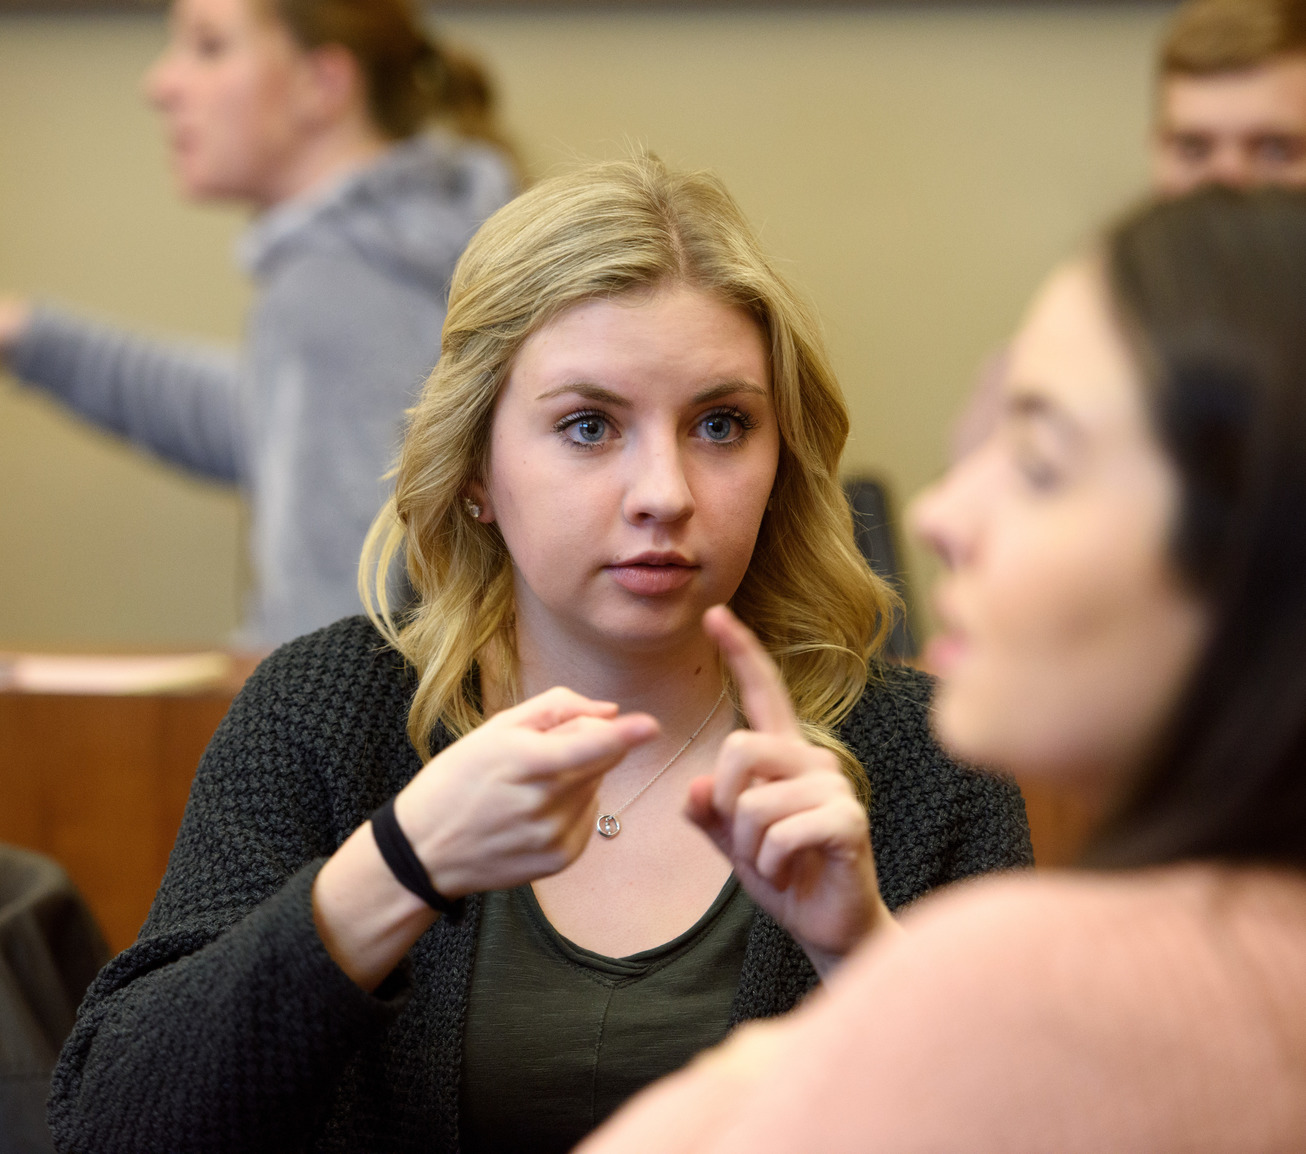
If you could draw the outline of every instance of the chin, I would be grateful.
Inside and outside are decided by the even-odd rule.
[[[655,604],[632,606],[630,611],[612,615],[591,624],[591,631],[602,644],[619,647],[628,652],[655,653],[701,635],[701,619],[706,607]]]
[[[212,198],[209,183],[202,175],[189,171],[182,167],[178,166],[174,170],[174,182],[177,192],[183,199],[191,201],[204,201]]]
[[[967,691],[965,687],[944,679],[936,691],[931,717],[931,725],[937,739],[950,755],[964,762],[1013,772],[1020,758],[1012,730],[1017,719],[993,701]]]

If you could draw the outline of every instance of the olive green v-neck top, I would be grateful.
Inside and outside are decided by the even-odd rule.
[[[661,946],[622,958],[609,958],[568,941],[548,922],[530,886],[484,894],[464,1035],[460,1137],[465,1154],[546,1154],[568,1151],[635,1092],[724,1038],[755,906],[732,875],[704,915],[686,932]]]

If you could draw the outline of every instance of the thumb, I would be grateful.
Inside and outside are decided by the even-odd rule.
[[[717,847],[729,856],[726,844],[726,832],[725,825],[713,803],[713,778],[708,774],[690,780],[685,808],[687,818],[704,831]]]

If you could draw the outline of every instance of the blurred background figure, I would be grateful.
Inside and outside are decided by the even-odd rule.
[[[1166,30],[1158,55],[1154,119],[1149,143],[1154,194],[1177,196],[1209,182],[1242,189],[1267,185],[1306,187],[1306,3],[1301,0],[1192,0],[1180,7]],[[951,433],[950,459],[958,460],[982,441],[997,419],[1005,354],[999,353],[984,367],[979,383]]]
[[[256,647],[274,644],[358,610],[357,560],[367,528],[386,494],[381,479],[397,449],[404,411],[437,358],[448,283],[456,258],[480,222],[515,192],[515,165],[494,124],[489,83],[477,67],[430,40],[406,0],[180,0],[173,11],[169,46],[145,79],[146,93],[164,119],[177,185],[187,198],[246,202],[256,214],[241,243],[241,259],[259,287],[240,354],[148,340],[80,319],[58,307],[0,300],[0,353],[17,376],[63,401],[80,415],[183,467],[241,488],[249,501],[252,580],[240,642]]]
[[[1306,193],[1209,188],[1146,208],[1113,230],[1097,252],[1054,273],[1012,346],[997,430],[916,504],[914,522],[946,566],[934,596],[946,632],[931,645],[941,681],[932,716],[936,735],[953,755],[1030,778],[1083,782],[1109,799],[1086,870],[1013,874],[955,886],[904,914],[905,934],[870,945],[786,1023],[740,1029],[721,1051],[646,1094],[583,1148],[586,1154],[765,1154],[769,1151],[875,1152],[1265,1154],[1306,1149],[1306,813],[1306,527]]]
[[[1193,0],[1178,10],[1160,52],[1155,125],[1152,146],[1154,187],[1164,195],[1177,195],[1208,182],[1243,188],[1261,185],[1306,186],[1306,4],[1298,0]]]

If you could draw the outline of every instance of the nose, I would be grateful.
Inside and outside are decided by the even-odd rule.
[[[1200,183],[1216,184],[1235,189],[1247,189],[1256,181],[1253,157],[1242,142],[1224,141],[1213,153]]]
[[[971,553],[980,525],[984,502],[981,496],[983,473],[988,464],[988,446],[981,446],[950,468],[946,474],[916,496],[907,509],[907,519],[910,530],[919,540],[938,556],[949,571],[960,567]]]
[[[695,508],[694,496],[686,471],[683,450],[674,433],[649,436],[628,459],[629,474],[623,508],[626,519],[632,523],[651,521],[670,523],[687,518]]]
[[[164,111],[175,102],[177,90],[177,71],[174,53],[169,49],[163,52],[147,70],[142,80],[142,89],[147,102],[157,110]]]

